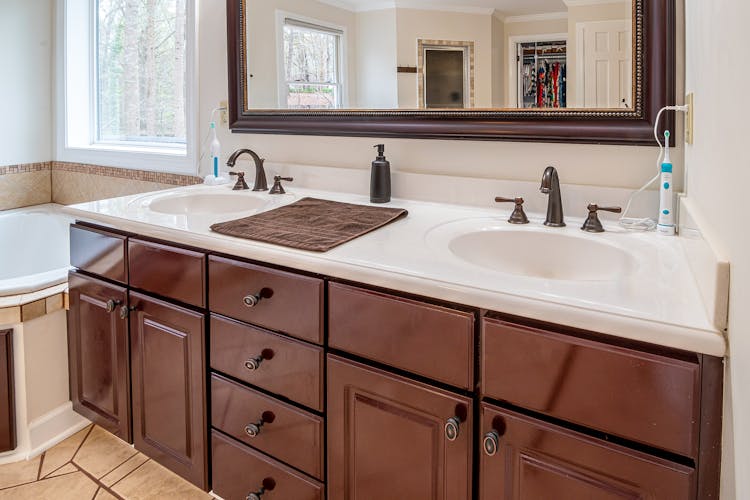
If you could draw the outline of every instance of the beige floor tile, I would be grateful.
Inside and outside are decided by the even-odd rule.
[[[32,483],[3,490],[0,490],[0,500],[87,500],[93,498],[94,493],[97,491],[98,485],[81,472],[55,477]]]
[[[0,488],[4,488],[34,481],[36,481],[38,475],[41,456],[31,460],[18,462],[4,465],[0,467]]]
[[[113,471],[101,478],[101,482],[106,486],[110,486],[129,474],[148,460],[148,457],[140,453],[138,453]]]
[[[116,497],[104,489],[100,489],[97,493],[95,497],[94,496],[95,500],[117,500],[117,497]]]
[[[46,477],[54,477],[72,473],[80,470],[72,464],[67,464],[62,467],[47,475]]]
[[[45,453],[42,465],[41,477],[45,477],[70,461],[91,429],[87,427],[53,447]]]
[[[94,427],[75,456],[73,462],[96,478],[100,478],[118,467],[137,453],[131,446],[108,432],[98,427]]]
[[[113,491],[119,495],[129,500],[194,500],[212,499],[211,496],[175,475],[152,460],[150,460],[141,467],[118,483],[113,486]]]

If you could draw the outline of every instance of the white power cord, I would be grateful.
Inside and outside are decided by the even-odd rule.
[[[657,174],[642,187],[631,195],[619,223],[626,229],[636,231],[652,231],[656,229],[657,223],[654,219],[648,218],[628,218],[627,215],[636,196],[648,189],[651,185],[659,180],[661,176],[661,166],[664,159],[665,152],[665,148],[659,136],[659,125],[662,114],[666,111],[688,112],[690,108],[686,105],[680,106],[668,106],[661,109],[658,113],[655,121],[654,130],[654,136],[660,149],[656,164],[657,166]]]

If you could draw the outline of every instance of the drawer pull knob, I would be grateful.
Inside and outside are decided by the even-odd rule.
[[[458,417],[451,417],[446,421],[445,428],[445,433],[447,440],[452,442],[457,440],[460,434],[460,421]]]
[[[259,490],[255,492],[252,492],[247,495],[246,500],[262,500],[262,496],[268,491],[272,491],[275,487],[276,484],[274,479],[270,478],[263,479],[263,484]]]
[[[485,435],[483,439],[483,448],[486,455],[491,457],[496,455],[499,448],[499,444],[500,436],[497,431],[493,430]]]
[[[121,301],[112,299],[111,299],[107,301],[105,309],[107,313],[113,313],[115,310],[117,306],[121,304]]]
[[[249,424],[245,426],[244,430],[247,436],[251,438],[257,437],[260,433],[264,425],[272,423],[275,419],[275,413],[268,411],[262,414],[261,418],[258,422]]]
[[[273,291],[267,288],[263,288],[261,291],[256,294],[250,294],[244,297],[243,298],[243,303],[246,307],[251,308],[255,307],[264,299],[268,299],[272,297]]]
[[[250,358],[244,363],[245,368],[250,371],[254,371],[258,370],[263,362],[267,360],[271,360],[274,356],[274,351],[270,349],[264,349],[259,356]]]

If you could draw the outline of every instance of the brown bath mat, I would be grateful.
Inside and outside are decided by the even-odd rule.
[[[402,209],[357,205],[310,198],[304,198],[292,204],[260,214],[237,220],[212,225],[211,230],[221,234],[317,252],[324,252],[377,229],[407,215],[407,211]]]

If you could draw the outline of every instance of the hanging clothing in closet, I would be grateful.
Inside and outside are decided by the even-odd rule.
[[[524,44],[519,44],[519,108],[567,108],[567,67],[566,42],[551,42],[545,43],[531,42]]]

